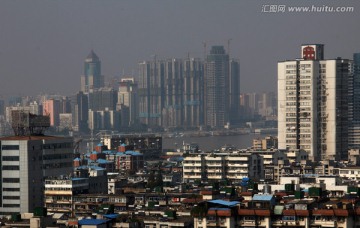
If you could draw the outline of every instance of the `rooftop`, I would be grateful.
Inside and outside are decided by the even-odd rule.
[[[64,139],[65,137],[54,136],[40,135],[30,135],[28,136],[8,136],[0,138],[1,141],[8,140],[43,140],[60,139]]]

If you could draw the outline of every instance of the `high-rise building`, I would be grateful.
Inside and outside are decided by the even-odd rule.
[[[229,103],[230,99],[230,92],[229,61],[229,55],[227,55],[223,46],[213,46],[210,51],[210,53],[207,57],[205,64],[205,73],[204,77],[205,91],[205,125],[214,128],[222,128],[229,123],[229,117],[230,107]]]
[[[197,128],[204,124],[204,108],[203,104],[204,98],[204,66],[203,62],[199,59],[193,58],[189,58],[184,60],[183,67],[183,75],[184,79],[183,84],[184,90],[183,94],[184,110],[184,126],[188,128],[192,128],[197,127]]]
[[[277,117],[277,102],[276,93],[274,92],[267,92],[259,94],[258,113],[259,115],[268,120],[269,119],[273,119],[271,118]]]
[[[88,95],[80,91],[72,98],[72,116],[73,123],[72,123],[74,132],[75,131],[86,132],[88,131],[88,111],[89,107],[88,100]]]
[[[119,112],[115,110],[111,110],[107,109],[94,111],[90,109],[89,108],[88,117],[88,126],[91,131],[106,130],[113,130],[118,131],[120,126],[120,112]]]
[[[102,88],[93,90],[93,91],[88,94],[89,98],[89,109],[93,110],[93,111],[112,110],[116,110],[117,96],[117,92],[111,88],[108,88],[104,87]]]
[[[146,124],[150,127],[158,127],[162,125],[162,117],[161,113],[164,106],[164,98],[165,94],[164,87],[164,70],[165,66],[164,61],[159,61],[155,59],[154,61],[146,61],[139,63],[139,120],[142,124]]]
[[[320,44],[313,44],[309,45],[302,45],[301,50],[301,58],[291,61],[278,62],[278,141],[279,149],[302,149],[308,152],[311,158],[315,160],[334,159],[338,160],[347,158],[348,142],[348,86],[350,62],[349,60],[339,58],[330,60],[324,60],[324,46]]]
[[[360,53],[354,53],[353,60],[349,82],[349,122],[350,120],[349,129],[349,148],[354,149],[360,149]]]
[[[138,86],[134,78],[122,78],[119,84],[117,103],[117,107],[116,109],[121,112],[121,126],[128,127],[137,123],[138,121]]]
[[[169,59],[164,62],[165,65],[164,70],[164,105],[162,111],[162,126],[166,128],[175,128],[183,125],[184,120],[183,115],[183,62],[181,59],[177,59],[173,58],[174,59]]]
[[[101,74],[101,63],[98,57],[94,52],[92,49],[90,53],[85,60],[84,65],[84,75],[81,76],[81,91],[85,93],[89,93],[90,92],[94,89],[96,89],[100,88],[104,86],[104,78]]]
[[[5,101],[1,99],[0,100],[0,116],[5,116]]]
[[[63,175],[68,175],[72,172],[73,150],[73,138],[66,138],[47,136],[27,136],[13,136],[0,138],[0,161],[2,169],[0,173],[1,183],[0,193],[1,197],[0,212],[0,216],[10,215],[16,213],[23,213],[34,212],[36,207],[43,207],[44,203],[44,181],[47,177]]]
[[[59,126],[59,122],[60,106],[60,100],[52,99],[48,99],[43,102],[43,114],[45,115],[49,115],[50,117],[50,126],[56,127]]]
[[[235,59],[231,59],[230,62],[229,93],[229,120],[230,124],[239,124],[240,122],[240,63],[239,61]]]

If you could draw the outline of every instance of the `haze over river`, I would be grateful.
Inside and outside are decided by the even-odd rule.
[[[240,149],[245,149],[252,146],[252,140],[258,138],[263,138],[268,135],[258,134],[241,134],[239,135],[217,136],[197,136],[193,137],[189,136],[179,137],[167,138],[163,138],[163,149],[173,149],[180,148],[183,143],[197,143],[202,151],[208,151],[212,150],[217,149],[225,145],[232,145]]]

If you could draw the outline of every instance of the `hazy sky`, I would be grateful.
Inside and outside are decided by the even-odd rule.
[[[180,58],[190,56],[203,58],[203,42],[207,42],[208,48],[212,45],[227,45],[227,40],[231,39],[231,56],[240,60],[241,66],[241,91],[247,92],[276,91],[276,65],[278,61],[300,57],[300,45],[304,43],[325,43],[325,58],[345,57],[351,59],[354,52],[360,52],[360,0],[181,0],[4,0],[0,0],[0,96],[19,95],[33,95],[46,92],[68,95],[76,93],[80,88],[80,77],[83,72],[83,61],[92,48],[102,61],[102,72],[106,77],[121,76],[123,71],[127,76],[137,72],[137,63],[144,60],[150,60],[155,53],[158,59],[175,57]],[[272,13],[260,11],[268,11],[270,5],[303,6],[351,6],[355,8],[353,13],[332,13],[326,12],[298,13],[284,12]]]

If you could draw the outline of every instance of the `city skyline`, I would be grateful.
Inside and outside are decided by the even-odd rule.
[[[35,0],[30,2],[14,1],[1,1],[0,6],[0,24],[2,29],[0,39],[0,73],[2,80],[0,96],[21,95],[35,95],[41,93],[55,93],[67,95],[75,94],[80,89],[80,78],[83,73],[83,60],[92,49],[102,61],[102,73],[106,78],[125,76],[138,76],[137,67],[139,62],[153,59],[155,55],[160,59],[194,57],[203,59],[213,45],[223,45],[228,53],[228,43],[230,47],[230,58],[239,58],[241,67],[241,92],[263,92],[276,91],[276,62],[301,57],[295,47],[305,43],[324,43],[326,48],[325,59],[340,57],[352,59],[352,54],[360,50],[359,40],[360,34],[355,28],[360,18],[360,1],[331,1],[301,2],[293,0],[283,1],[227,1],[220,3],[216,1],[166,1],[160,0],[140,1],[41,1]],[[354,6],[354,12],[333,13],[323,12],[302,13],[283,12],[271,13],[266,10],[269,5],[302,6]],[[204,50],[204,42],[208,48]]]

